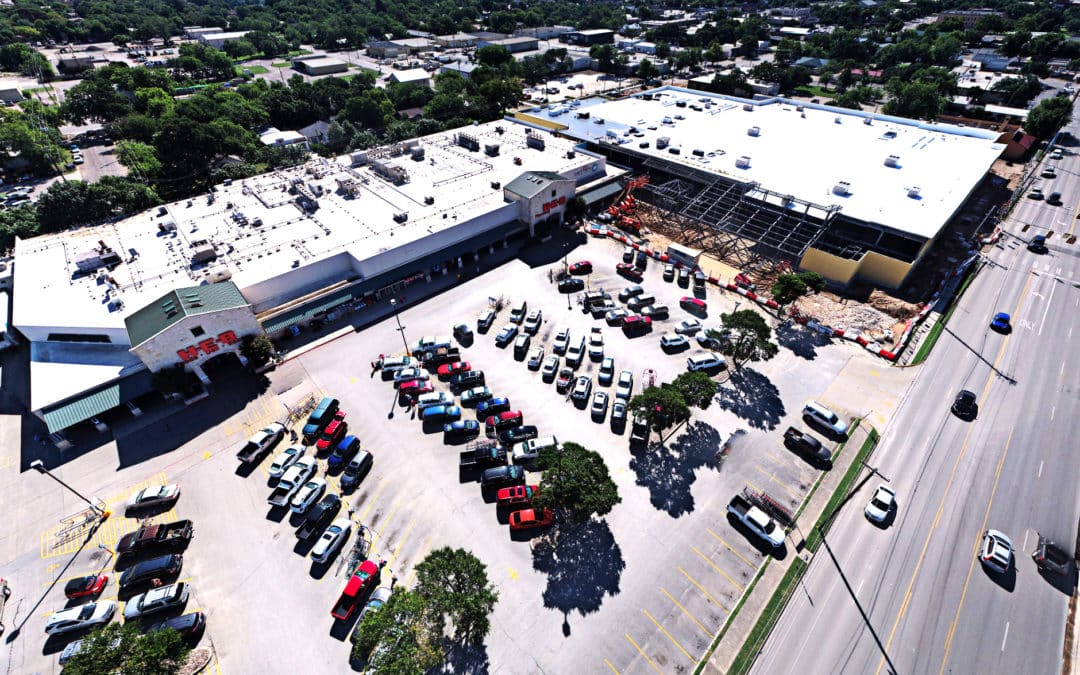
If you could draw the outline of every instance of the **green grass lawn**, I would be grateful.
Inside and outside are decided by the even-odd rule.
[[[270,71],[267,67],[259,65],[253,65],[242,69],[245,71],[251,71],[249,72],[254,75],[267,73]]]
[[[804,85],[796,89],[796,93],[803,96],[819,97],[829,99],[834,97],[834,92],[822,87],[814,85]]]
[[[292,63],[288,61],[281,61],[277,62],[273,62],[270,66],[277,68],[284,68],[291,67]]]

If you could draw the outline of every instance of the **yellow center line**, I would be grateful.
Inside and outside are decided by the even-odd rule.
[[[661,590],[668,599],[683,612],[683,614],[687,617],[696,625],[709,637],[713,634],[702,624],[680,603],[665,589],[661,586]]]
[[[943,514],[945,505],[961,461],[965,455],[971,433],[974,427],[969,425],[962,445],[951,471],[932,523],[924,542],[898,614],[891,629],[875,674],[879,675],[886,662],[886,655],[890,650],[892,642],[909,605],[912,597],[915,581],[920,571],[930,542]],[[1024,303],[1033,277],[1030,271],[1013,314],[1017,315]],[[1011,334],[1003,340],[993,364],[991,370],[995,372],[1003,356]],[[994,381],[994,377],[989,377],[980,398],[980,403],[985,400]]]
[[[691,663],[696,663],[696,659],[692,657],[672,635],[647,611],[643,609],[643,612],[653,623],[669,640],[673,644],[684,654]]]
[[[712,567],[716,571],[729,581],[735,588],[741,592],[744,588],[738,583],[695,546],[691,546],[692,550]]]
[[[969,564],[969,567],[958,606],[953,620],[948,631],[944,647],[944,652],[939,673],[944,673],[950,651],[953,638],[975,565],[981,538],[981,533],[986,531],[991,508],[1005,460],[1009,451],[1015,427],[1010,433],[1003,452],[996,469],[994,482],[986,508],[979,536],[976,541]]]
[[[611,671],[617,675],[621,675],[619,671],[614,667],[608,659],[604,659],[604,662]]]
[[[359,514],[359,522],[363,522],[367,515],[373,507],[379,497],[388,484],[388,479],[384,478],[374,494],[370,498],[364,510]]]
[[[730,551],[752,569],[756,569],[757,566],[739,553],[721,537],[710,528],[706,528],[707,532],[715,539],[725,546]]]
[[[722,603],[714,597],[700,584],[687,573],[682,567],[678,567],[679,571],[700,591],[712,602],[719,607],[726,613],[730,613],[730,610]]]
[[[657,673],[661,673],[663,675],[663,672],[641,648],[629,635],[628,633],[624,633],[624,636],[638,652],[652,667]]]

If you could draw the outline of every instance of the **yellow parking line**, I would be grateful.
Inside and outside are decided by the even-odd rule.
[[[741,560],[754,570],[758,566],[756,565],[744,557],[722,538],[710,528],[706,528],[707,532],[714,538],[722,544]]]
[[[771,473],[758,466],[754,466],[757,470],[768,477],[773,482],[790,494],[793,497],[798,499],[800,495],[793,491]]]
[[[430,536],[425,542],[421,548],[421,552],[420,561],[424,558],[430,550],[432,540]],[[415,580],[416,572],[416,565],[414,564],[411,570],[405,585],[407,587],[411,586],[413,581]]]
[[[741,592],[744,588],[718,566],[707,556],[698,549],[697,547],[691,546],[692,550],[712,567],[716,571],[729,581],[737,589]]]
[[[669,640],[673,644],[684,654],[691,663],[696,663],[696,659],[691,656],[687,651],[652,615],[648,611],[643,609],[643,612],[653,623]]]
[[[604,659],[604,662],[611,671],[617,675],[621,675],[619,671],[614,667],[608,659]]]
[[[384,478],[381,482],[375,493],[370,498],[364,510],[359,514],[359,522],[363,523],[367,515],[373,507],[379,497],[388,484],[388,479]]]
[[[709,637],[713,634],[702,624],[680,603],[665,589],[661,587],[662,593],[674,604],[696,625]]]
[[[625,637],[645,660],[649,663],[656,672],[662,674],[663,672],[630,636],[628,633],[624,633]]]
[[[767,450],[763,449],[762,452],[767,456],[772,459],[779,464],[785,465],[789,463],[782,459],[778,456]]]
[[[678,570],[700,591],[711,601],[726,613],[730,613],[730,610],[722,603],[714,597],[699,583],[685,571],[682,567],[678,567]]]
[[[397,558],[401,549],[411,533],[416,523],[416,519],[413,517],[406,531],[399,542],[392,555],[388,559],[388,564],[392,564]]]
[[[392,518],[401,505],[401,499],[399,498],[393,503],[391,511],[386,515],[382,523],[377,531],[373,531],[372,536],[371,550],[372,552],[376,550],[376,542],[381,539],[382,534]]]
[[[748,481],[745,481],[747,487],[756,492],[762,493],[764,491],[753,483],[747,480]]]

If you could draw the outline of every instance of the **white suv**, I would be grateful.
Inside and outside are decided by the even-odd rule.
[[[619,398],[628,400],[631,396],[633,387],[633,374],[629,369],[625,369],[620,372],[616,386],[616,390],[615,395],[617,399]]]
[[[702,354],[698,354],[688,357],[687,362],[687,369],[692,372],[716,370],[722,369],[726,367],[726,362],[723,357],[713,352],[707,352]]]
[[[566,356],[566,363],[570,366],[575,368],[580,365],[584,355],[585,349],[585,340],[582,336],[577,344],[572,345],[567,349]]]
[[[847,422],[840,419],[838,415],[823,405],[812,399],[804,406],[803,415],[807,420],[827,430],[838,437],[845,437],[848,429]]]
[[[577,378],[571,394],[571,398],[576,401],[587,401],[592,385],[591,377],[584,375]]]
[[[559,354],[564,354],[568,348],[570,332],[568,328],[561,328],[554,337],[552,348],[554,353]]]
[[[980,559],[985,566],[1000,574],[1006,573],[1012,563],[1014,547],[1010,539],[1002,532],[991,529],[984,532],[980,553]]]

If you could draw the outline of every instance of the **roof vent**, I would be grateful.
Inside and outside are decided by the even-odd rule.
[[[836,116],[834,119],[834,123],[837,124],[842,124],[842,120],[841,116]]]
[[[796,106],[796,111],[798,112],[802,112],[804,111],[804,107],[805,106],[800,105]]]
[[[760,127],[756,126],[752,126],[747,131],[748,135],[752,137],[756,137],[760,136]]]
[[[846,181],[840,181],[834,185],[832,189],[833,194],[840,196],[850,196],[850,183]]]
[[[907,194],[908,197],[914,199],[921,199],[921,190],[918,186],[909,188],[908,187]]]
[[[753,111],[753,105],[749,103],[745,103],[747,104],[744,104],[742,109],[745,111]]]
[[[736,161],[736,167],[742,169],[746,169],[750,168],[751,160],[750,156],[740,156]]]
[[[871,125],[872,123],[872,118],[868,117],[867,117],[863,119],[863,123],[866,125]]]
[[[900,160],[899,156],[894,155],[890,155],[886,158],[884,163],[886,167],[895,168],[900,168]]]

